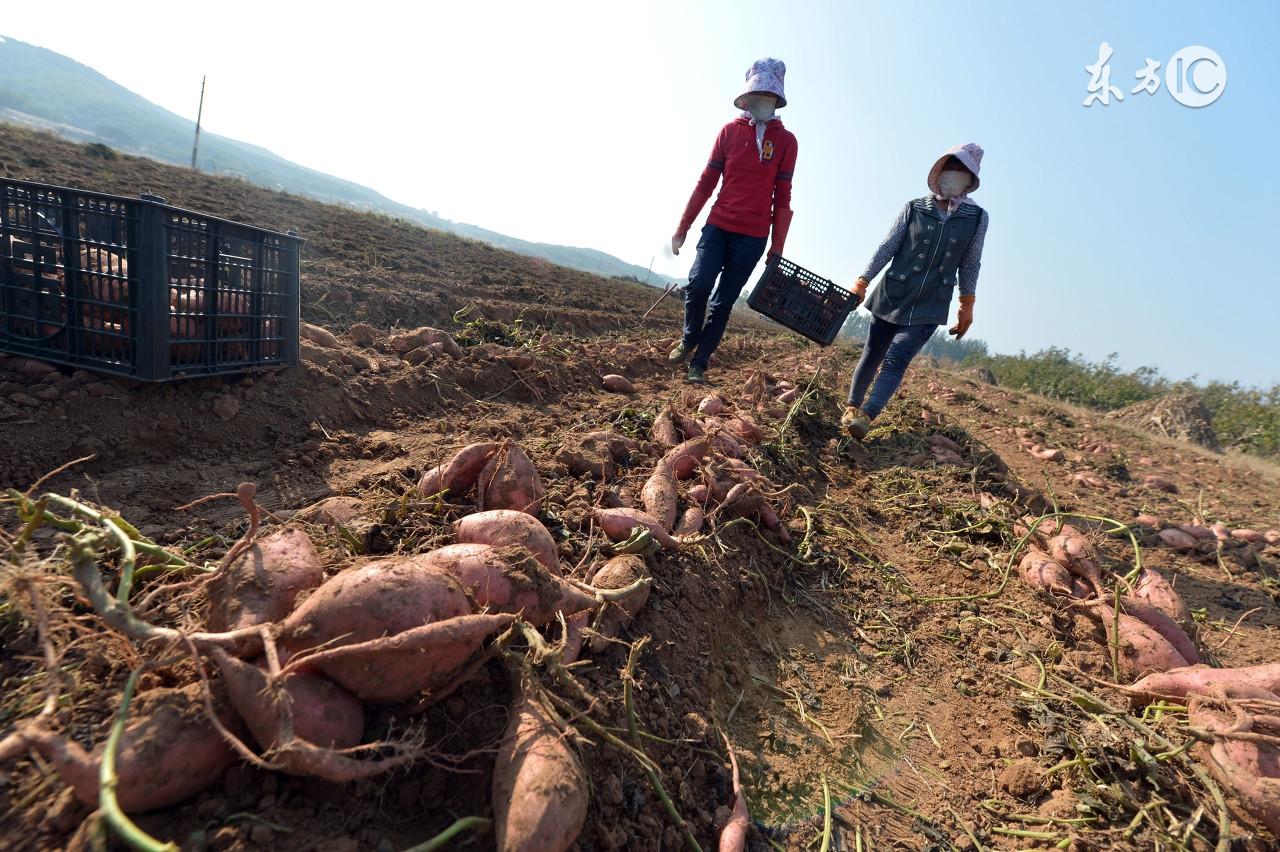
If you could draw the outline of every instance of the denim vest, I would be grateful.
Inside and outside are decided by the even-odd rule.
[[[964,202],[944,220],[931,196],[913,200],[906,235],[880,283],[868,300],[867,309],[875,316],[899,325],[941,325],[947,322],[952,294],[957,282],[957,269],[976,232],[982,209],[971,202]]]

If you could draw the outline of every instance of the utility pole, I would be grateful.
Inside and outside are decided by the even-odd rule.
[[[207,75],[202,75],[202,81],[199,105],[192,152],[191,167],[193,170],[197,168],[197,156],[201,125],[204,94]]]
[[[649,283],[653,264],[656,256],[651,256],[651,260],[648,269],[646,273],[646,277],[644,282],[647,286]]]

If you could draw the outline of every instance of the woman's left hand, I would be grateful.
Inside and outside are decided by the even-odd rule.
[[[962,296],[961,298],[957,323],[949,329],[949,333],[955,336],[957,340],[963,338],[973,322],[973,312],[974,296]]]

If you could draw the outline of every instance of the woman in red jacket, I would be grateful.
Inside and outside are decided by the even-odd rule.
[[[791,217],[790,196],[797,151],[796,139],[775,115],[775,110],[786,105],[783,83],[786,69],[782,61],[768,58],[753,63],[747,73],[744,90],[733,103],[743,113],[721,129],[706,165],[672,239],[672,250],[678,254],[690,227],[723,176],[723,185],[697,243],[697,254],[685,293],[685,316],[682,340],[670,353],[670,362],[679,364],[692,352],[688,381],[702,383],[711,356],[721,340],[734,303],[761,256],[772,231],[769,255],[782,255]]]

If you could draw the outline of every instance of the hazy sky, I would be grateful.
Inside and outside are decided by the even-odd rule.
[[[299,163],[372,186],[394,199],[527,239],[594,247],[672,275],[686,275],[692,252],[669,258],[662,251],[752,59],[768,55],[786,60],[789,105],[780,114],[800,141],[788,257],[845,285],[859,273],[903,202],[926,193],[925,172],[940,152],[957,142],[976,141],[987,150],[977,200],[991,216],[972,334],[1002,353],[1061,345],[1098,359],[1117,351],[1124,366],[1156,365],[1168,376],[1234,379],[1260,385],[1280,381],[1280,267],[1264,260],[1280,243],[1267,226],[1280,199],[1280,170],[1274,150],[1280,128],[1280,3],[1062,4],[915,2],[380,3],[61,3],[30,4],[0,23],[0,32],[76,58],[156,103],[194,119],[201,73],[210,75],[204,115],[208,130],[259,144]],[[1193,44],[1214,49],[1227,68],[1227,85],[1217,102],[1196,110],[1175,102],[1164,81],[1170,56]],[[1104,40],[1112,46],[1111,80],[1125,100],[1084,108],[1089,72]],[[1131,94],[1147,57],[1160,62],[1158,92]]]

